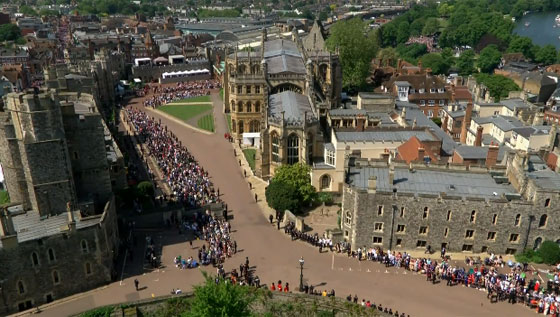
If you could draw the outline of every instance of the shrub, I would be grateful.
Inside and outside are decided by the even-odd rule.
[[[540,257],[544,263],[551,265],[552,265],[556,264],[560,262],[560,246],[556,243],[552,241],[544,241],[539,248],[536,253],[536,255]]]
[[[147,181],[141,181],[137,186],[137,192],[138,196],[143,197],[150,197],[154,195],[154,190],[153,185],[151,182]]]
[[[295,212],[299,211],[299,206],[298,193],[296,189],[288,183],[281,181],[272,181],[266,189],[265,194],[266,200],[269,206],[275,210],[280,212],[284,212],[285,210],[289,210],[295,213]]]
[[[331,205],[333,202],[333,198],[331,193],[325,192],[321,192],[317,194],[317,196],[316,201],[321,204],[323,203],[326,205]]]

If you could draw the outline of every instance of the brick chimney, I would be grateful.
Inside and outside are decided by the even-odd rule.
[[[481,146],[482,142],[483,127],[482,126],[478,126],[477,128],[476,137],[474,145],[477,146]]]
[[[424,159],[425,153],[425,149],[423,147],[419,147],[418,150],[418,158],[416,158],[420,161],[423,161]]]
[[[465,116],[463,120],[461,129],[460,142],[463,144],[467,143],[466,142],[468,129],[471,123],[472,111],[473,106],[472,102],[469,102],[466,109]]]
[[[356,131],[361,132],[363,132],[365,128],[365,117],[359,116],[356,119]]]
[[[447,129],[449,117],[450,116],[446,115],[445,114],[443,122],[441,127],[443,131],[447,133],[448,131]]]
[[[492,141],[488,149],[486,160],[486,166],[489,167],[495,166],[497,162],[498,158],[499,146],[494,144]]]

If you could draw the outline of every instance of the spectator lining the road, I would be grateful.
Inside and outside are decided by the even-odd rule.
[[[220,88],[221,86],[218,80],[205,80],[203,81],[179,82],[174,86],[163,87],[159,85],[153,86],[152,89],[153,96],[145,99],[143,104],[147,107],[155,108],[167,104],[171,102],[188,98],[209,95],[211,89]],[[143,92],[148,93],[150,89],[148,85]]]

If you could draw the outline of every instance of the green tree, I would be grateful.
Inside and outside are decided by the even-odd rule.
[[[406,43],[408,40],[410,36],[410,26],[408,22],[407,21],[403,21],[398,25],[397,32],[397,43]]]
[[[315,189],[312,185],[310,175],[311,170],[309,166],[305,164],[301,163],[290,165],[283,165],[278,168],[275,172],[275,174],[271,181],[272,182],[280,181],[285,183],[295,188],[298,194],[298,198],[300,203],[308,203],[312,202],[314,198],[316,193]]]
[[[367,24],[359,18],[354,18],[350,20],[340,21],[334,24],[330,30],[330,35],[326,42],[326,46],[330,51],[334,51],[338,48],[342,66],[343,78],[343,85],[347,88],[351,87],[358,88],[365,86],[365,81],[370,69],[370,63],[372,59],[376,54],[378,49],[376,38],[374,31],[370,31]]]
[[[418,58],[427,53],[427,47],[425,44],[413,43],[409,45],[399,44],[396,49],[398,56],[407,61],[415,64],[417,62]]]
[[[557,55],[558,55],[555,47],[554,46],[549,44],[544,46],[537,51],[535,55],[535,61],[542,64],[547,65],[549,65],[555,63],[557,59]]]
[[[194,285],[194,297],[191,303],[190,309],[182,314],[183,316],[192,317],[221,316],[251,316],[250,306],[255,301],[256,296],[252,288],[226,282],[222,279],[218,279],[217,282],[209,275],[203,271],[205,281],[203,285]]]
[[[151,182],[147,181],[141,181],[137,186],[137,192],[139,196],[144,197],[149,197],[153,196],[154,192],[153,184]]]
[[[37,16],[38,14],[32,7],[25,5],[21,5],[18,11],[26,16]]]
[[[495,101],[499,101],[502,97],[503,98],[507,97],[510,91],[519,91],[520,89],[514,81],[504,76],[500,75],[491,75],[483,73],[478,73],[474,75],[478,83],[483,83],[489,90],[491,96],[495,98]]]
[[[422,65],[425,68],[431,68],[432,72],[435,74],[446,74],[450,68],[450,64],[443,58],[441,54],[435,53],[430,53],[425,55],[421,57]]]
[[[12,41],[17,39],[21,36],[21,32],[18,26],[14,24],[9,23],[7,24],[0,25],[0,40],[1,42],[8,41]]]
[[[421,35],[425,24],[425,20],[423,19],[415,19],[410,25],[410,36],[416,37]]]
[[[560,263],[560,246],[556,243],[552,241],[544,241],[536,252],[538,256],[542,258],[544,263],[551,265],[556,265],[556,264]]]
[[[299,212],[299,194],[297,190],[293,186],[286,183],[282,181],[272,181],[267,187],[265,191],[265,195],[268,205],[275,210],[280,212],[284,212],[285,210],[289,210],[295,213]]]
[[[381,65],[385,65],[387,63],[391,66],[395,67],[399,56],[395,48],[391,47],[380,49],[377,55],[377,58],[381,60]]]
[[[498,66],[501,61],[502,54],[501,54],[496,45],[491,44],[484,48],[481,52],[477,62],[477,65],[481,72],[488,73],[492,73],[494,69]]]
[[[449,5],[448,3],[443,2],[438,6],[437,10],[440,16],[445,17],[449,17],[453,11],[454,7],[453,5]]]
[[[435,34],[439,29],[439,22],[437,18],[428,18],[422,30],[422,34],[426,36]]]
[[[475,54],[473,50],[466,50],[457,58],[456,65],[460,75],[463,76],[467,76],[475,72],[474,64],[474,60]]]
[[[510,53],[522,53],[526,58],[533,59],[534,57],[533,44],[531,39],[527,37],[516,37],[511,40],[511,41],[507,50]]]

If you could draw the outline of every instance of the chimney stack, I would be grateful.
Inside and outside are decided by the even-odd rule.
[[[466,141],[469,127],[471,122],[473,104],[471,103],[473,102],[469,102],[466,109],[465,116],[462,123],[461,130],[460,141],[462,144],[466,144]]]
[[[68,201],[67,204],[67,211],[68,225],[71,230],[75,230],[76,226],[76,221],[75,223],[74,215],[72,210],[72,206],[70,201]]]
[[[448,131],[447,129],[449,117],[446,113],[441,127],[443,131],[447,133]]]
[[[492,142],[489,147],[488,150],[486,160],[486,167],[491,167],[496,165],[498,158],[499,146],[496,145]]]
[[[389,169],[389,186],[391,186],[391,188],[394,184],[394,167],[392,164]]]
[[[477,146],[481,146],[482,142],[483,127],[482,126],[478,126],[477,129],[476,137],[474,145]]]
[[[371,176],[368,180],[368,193],[376,193],[377,183],[377,177],[375,176]]]
[[[363,132],[365,129],[365,117],[359,116],[356,119],[357,126],[356,127],[356,131],[361,132]]]
[[[418,158],[416,158],[420,161],[424,161],[425,153],[425,149],[423,147],[419,147],[418,150]]]

